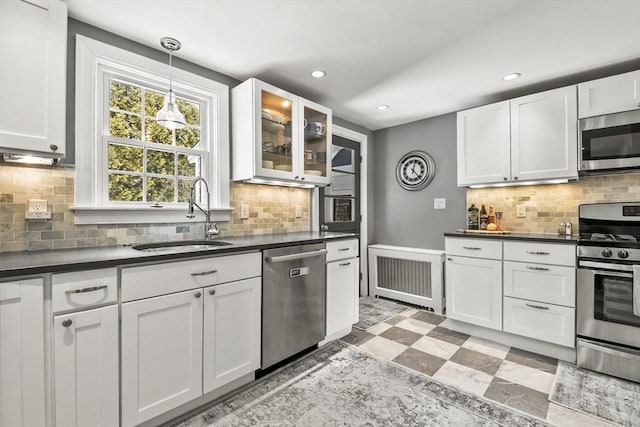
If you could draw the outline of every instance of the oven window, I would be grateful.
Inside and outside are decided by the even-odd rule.
[[[594,315],[595,319],[633,326],[640,326],[640,317],[633,315],[633,285],[632,278],[623,278],[599,274],[595,274],[594,302]]]
[[[585,131],[582,132],[582,160],[597,160],[640,157],[640,124],[632,124],[630,125],[625,125]]]

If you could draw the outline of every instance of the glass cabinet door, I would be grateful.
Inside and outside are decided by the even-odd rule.
[[[308,101],[304,100],[301,106],[302,110],[302,156],[303,174],[307,182],[321,183],[329,185],[330,181],[329,169],[331,157],[331,115],[330,110]]]
[[[296,155],[296,150],[292,145],[292,126],[294,118],[294,97],[282,96],[263,89],[260,91],[261,113],[260,126],[261,140],[261,166],[264,174],[274,176],[291,175],[295,165],[293,160]]]

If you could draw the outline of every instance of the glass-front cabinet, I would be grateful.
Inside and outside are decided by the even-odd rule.
[[[328,162],[327,153],[331,154],[331,110],[327,108],[255,79],[250,79],[232,90],[232,130],[233,134],[232,173],[233,180],[288,185],[305,185],[322,186],[330,184],[330,157]]]

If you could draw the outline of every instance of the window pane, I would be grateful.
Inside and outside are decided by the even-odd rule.
[[[147,177],[147,202],[174,202],[174,178],[165,178]]]
[[[134,116],[129,114],[113,112],[110,112],[110,135],[125,138],[140,140],[142,132],[141,129],[141,121],[140,117]]]
[[[190,195],[190,188],[193,181],[194,180],[184,179],[179,179],[178,182],[178,202],[188,202]]]
[[[331,185],[325,188],[325,195],[346,196],[355,196],[355,174],[350,174],[338,172],[334,170],[331,177]]]
[[[143,177],[123,174],[109,174],[109,180],[108,184],[109,190],[109,201],[142,201],[142,192],[143,183],[142,178]]]
[[[325,221],[330,222],[349,222],[354,221],[353,213],[353,199],[345,198],[325,198]]]
[[[182,99],[178,98],[176,101],[177,106],[180,111],[185,117],[187,124],[195,126],[200,126],[200,111],[199,104]]]
[[[117,144],[109,144],[108,149],[108,168],[111,170],[116,170],[136,172],[143,172],[143,149],[139,147],[134,147]]]
[[[197,148],[200,141],[200,130],[186,127],[184,128],[176,130],[176,145],[180,147]]]
[[[147,172],[150,173],[168,175],[175,175],[174,153],[162,151],[152,150],[147,150]]]
[[[164,100],[165,95],[162,93],[150,90],[145,90],[145,113],[149,116],[155,117],[157,113],[163,106]]]
[[[355,172],[354,165],[354,150],[333,145],[332,148],[332,169],[340,171],[351,172]]]
[[[201,170],[202,158],[201,156],[195,156],[182,154],[178,154],[178,175],[181,176],[195,177],[199,175]]]
[[[162,126],[158,125],[153,119],[145,119],[145,141],[171,145],[172,143],[172,137],[171,130]]]
[[[141,96],[142,90],[138,87],[113,80],[110,80],[110,107],[126,111],[137,113],[141,113]]]

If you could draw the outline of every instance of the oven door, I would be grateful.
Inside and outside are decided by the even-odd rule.
[[[605,169],[640,167],[640,110],[603,116],[580,119],[580,171],[587,171]]]
[[[640,348],[640,279],[636,281],[634,290],[634,280],[633,267],[628,265],[615,265],[604,263],[585,261],[581,261],[577,274],[577,335],[584,337]],[[627,268],[632,271],[616,271],[597,269],[598,266]],[[584,268],[590,266],[596,268]]]

